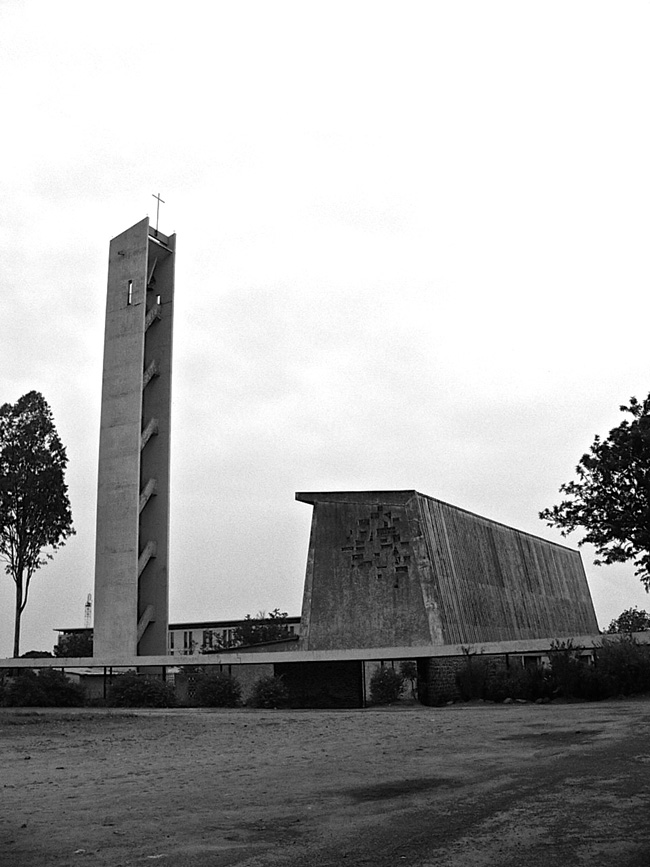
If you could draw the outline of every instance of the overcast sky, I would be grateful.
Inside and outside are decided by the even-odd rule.
[[[650,7],[647,2],[315,2],[40,2],[0,0],[0,71],[3,123],[0,187],[0,404],[36,388],[48,399],[69,457],[68,483],[77,534],[34,579],[20,650],[51,649],[57,627],[82,626],[86,596],[93,591],[96,483],[108,241],[156,209],[152,193],[162,194],[160,229],[177,235],[172,452],[171,620],[232,618],[275,608],[299,615],[312,507],[293,501],[296,490],[414,489],[554,541],[565,541],[537,518],[540,509],[553,503],[593,438],[622,421],[619,404],[650,391],[647,326],[650,310],[650,117],[648,110]],[[630,566],[594,567],[590,548],[582,554],[600,626],[633,604],[650,609],[650,601]],[[0,657],[11,653],[13,584],[8,576],[0,582]]]

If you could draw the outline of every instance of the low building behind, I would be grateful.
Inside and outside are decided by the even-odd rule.
[[[219,651],[235,647],[235,633],[237,628],[248,621],[241,619],[231,619],[227,620],[195,621],[169,624],[167,646],[169,655],[179,657]],[[277,620],[261,618],[254,623],[261,625],[286,625],[287,638],[295,639],[301,635],[300,617],[292,616]],[[67,636],[92,636],[93,632],[92,628],[62,628],[54,630],[59,633],[59,643]]]

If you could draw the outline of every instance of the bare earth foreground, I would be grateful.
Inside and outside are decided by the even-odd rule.
[[[438,709],[415,706],[382,710],[328,711],[173,710],[169,711],[0,710],[0,864],[4,867],[52,867],[61,865],[146,865],[207,867],[281,865],[434,865],[438,867],[507,867],[511,865],[648,867],[650,863],[650,702],[649,698],[588,704],[516,705],[466,705]]]

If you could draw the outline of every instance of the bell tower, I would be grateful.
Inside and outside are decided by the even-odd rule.
[[[170,429],[175,246],[176,235],[168,236],[151,227],[147,217],[110,241],[104,351],[99,459],[95,575],[94,657],[116,659],[138,655],[163,655],[167,654],[168,600]]]

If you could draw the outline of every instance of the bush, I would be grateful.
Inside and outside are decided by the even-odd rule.
[[[85,694],[82,686],[69,680],[63,672],[52,669],[41,669],[37,676],[39,683],[52,706],[65,707],[76,707],[83,706],[85,702]]]
[[[49,704],[35,672],[28,670],[22,670],[14,676],[8,678],[4,687],[3,705],[9,707],[43,707]]]
[[[525,667],[515,664],[506,668],[493,659],[476,658],[472,655],[468,655],[463,665],[456,673],[456,684],[462,700],[481,699],[496,702],[502,702],[508,698],[532,701],[542,698],[550,698],[553,693],[553,686],[549,671],[541,666]]]
[[[386,667],[382,666],[375,671],[370,680],[370,695],[372,703],[377,704],[389,704],[399,700],[404,688],[404,678],[400,673],[391,667]]]
[[[254,685],[248,703],[251,707],[260,708],[276,708],[287,707],[289,700],[289,692],[281,676],[270,675],[259,678]]]
[[[554,695],[567,698],[575,698],[591,700],[597,700],[610,694],[605,686],[603,677],[595,669],[588,660],[581,656],[580,649],[573,646],[570,640],[566,645],[554,642],[549,656],[551,677]]]
[[[520,671],[513,668],[496,667],[492,666],[485,683],[485,690],[481,697],[487,700],[499,703],[503,702],[508,698],[520,698],[524,688],[522,682],[524,672],[523,667]]]
[[[550,671],[542,666],[522,667],[517,664],[507,669],[501,668],[494,669],[489,675],[486,685],[485,699],[497,702],[502,702],[507,698],[535,701],[539,699],[550,699],[553,695],[553,684]]]
[[[149,675],[139,675],[133,672],[129,672],[118,676],[111,685],[108,694],[108,705],[116,707],[147,707],[154,708],[171,707],[175,705],[174,687],[157,677]]]
[[[194,693],[196,704],[202,707],[238,707],[241,703],[241,686],[234,677],[224,672],[212,672],[199,674],[196,679]]]
[[[626,638],[618,641],[604,641],[602,647],[597,650],[596,657],[596,670],[600,679],[602,692],[606,695],[628,695],[650,691],[650,648],[645,645],[641,645],[633,638]]]
[[[15,676],[6,679],[2,691],[2,702],[5,707],[78,707],[84,705],[84,693],[81,686],[70,681],[63,672],[52,669],[42,669],[37,673],[32,670],[23,670]]]
[[[592,664],[588,662],[583,662],[579,680],[577,683],[577,688],[572,697],[590,701],[595,701],[600,700],[616,693],[616,690],[612,691],[606,679],[598,669]]]
[[[469,701],[473,699],[481,699],[485,697],[490,667],[486,659],[475,659],[473,655],[466,655],[464,663],[456,672],[455,679],[460,697],[463,701]]]
[[[550,655],[552,673],[556,694],[567,697],[591,700],[597,700],[620,694],[627,695],[643,692],[650,690],[650,649],[637,643],[634,637],[613,641],[604,641],[602,646],[596,650],[594,665],[581,658],[578,650],[569,645],[562,649],[555,648]]]
[[[570,640],[566,645],[554,641],[551,646],[552,650],[549,654],[550,668],[553,681],[555,694],[564,697],[576,696],[580,689],[580,683],[584,669],[584,664],[581,660],[579,650],[575,649]]]

